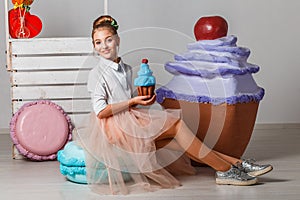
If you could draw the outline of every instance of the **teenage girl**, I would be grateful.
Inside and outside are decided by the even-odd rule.
[[[180,118],[180,110],[166,110],[144,109],[140,107],[152,105],[155,101],[155,95],[151,98],[147,96],[132,96],[132,68],[123,62],[118,53],[120,38],[117,32],[118,26],[117,21],[110,16],[106,15],[98,18],[93,22],[92,40],[98,64],[90,72],[87,86],[91,96],[93,108],[86,131],[79,134],[80,142],[86,153],[87,181],[97,192],[115,194],[119,193],[126,194],[133,191],[152,191],[158,188],[172,188],[181,185],[174,175],[179,173],[192,174],[196,172],[185,157],[207,164],[216,170],[216,184],[242,185],[251,185],[257,183],[256,177],[272,170],[272,165],[259,165],[247,160],[241,160],[215,151],[209,148],[197,138]],[[104,172],[100,170],[105,168]]]

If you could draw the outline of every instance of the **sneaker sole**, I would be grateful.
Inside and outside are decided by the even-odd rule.
[[[216,183],[220,185],[229,185],[244,186],[253,185],[257,183],[257,179],[256,178],[249,180],[245,181],[241,181],[230,179],[224,179],[216,178]]]
[[[254,177],[262,175],[267,173],[271,171],[272,171],[273,167],[271,166],[268,167],[262,170],[258,171],[248,172],[247,174],[251,176],[255,176]]]

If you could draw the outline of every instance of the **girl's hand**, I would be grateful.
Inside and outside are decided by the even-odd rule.
[[[130,99],[131,103],[129,104],[134,105],[141,105],[146,106],[151,105],[155,102],[156,98],[156,95],[153,95],[152,97],[149,95],[145,96],[140,96],[132,97],[134,98]]]

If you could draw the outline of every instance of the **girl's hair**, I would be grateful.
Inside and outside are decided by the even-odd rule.
[[[96,30],[101,28],[105,28],[109,30],[115,35],[118,35],[117,30],[119,26],[117,23],[117,21],[115,19],[108,15],[103,15],[94,20],[93,24],[92,37],[93,39],[93,36]]]

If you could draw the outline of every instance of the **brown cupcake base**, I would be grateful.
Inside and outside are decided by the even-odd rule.
[[[149,95],[151,96],[150,98],[154,95],[155,85],[151,86],[139,86],[137,87],[138,95],[141,96],[145,96]]]
[[[220,105],[213,105],[209,103],[194,103],[183,101],[179,101],[172,99],[165,99],[162,105],[165,108],[182,109],[182,118],[192,131],[208,146],[213,149],[223,153],[237,158],[241,158],[250,140],[255,123],[259,102],[239,103],[231,105],[225,103]]]

